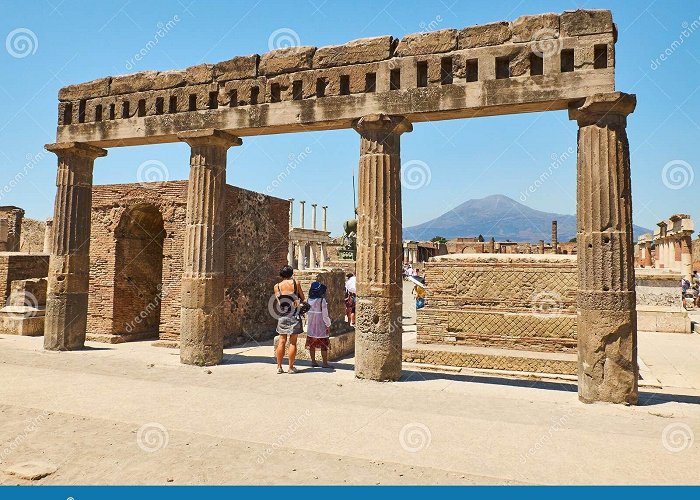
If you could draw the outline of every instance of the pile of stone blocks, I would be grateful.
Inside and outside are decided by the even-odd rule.
[[[691,321],[686,310],[682,307],[681,290],[681,272],[675,272],[662,269],[646,268],[636,268],[635,273],[637,309],[637,328],[641,331],[677,333],[691,333]]]
[[[0,334],[27,335],[43,335],[44,323],[44,312],[46,301],[46,293],[49,257],[45,254],[25,254],[17,252],[0,252],[0,317]]]

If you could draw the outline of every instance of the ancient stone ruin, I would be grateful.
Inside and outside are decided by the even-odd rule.
[[[288,48],[175,71],[108,77],[59,90],[57,142],[46,147],[58,156],[57,188],[48,290],[45,347],[54,350],[83,348],[86,330],[93,162],[108,153],[101,148],[184,141],[191,147],[181,292],[181,362],[206,366],[222,360],[225,287],[224,227],[226,200],[226,150],[241,143],[241,136],[354,127],[360,137],[357,254],[358,295],[355,375],[378,380],[397,380],[401,374],[401,300],[402,223],[399,143],[415,122],[566,109],[578,125],[578,273],[577,316],[580,400],[631,403],[637,402],[636,330],[629,153],[625,119],[635,109],[635,96],[615,91],[614,75],[616,30],[609,11],[578,10],[568,13],[521,17],[515,21],[408,35],[399,40],[386,36],[353,41],[341,46]]]

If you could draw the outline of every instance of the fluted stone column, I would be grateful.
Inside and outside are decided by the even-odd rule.
[[[692,238],[690,234],[685,234],[681,236],[679,241],[681,254],[681,258],[680,263],[681,267],[680,271],[682,275],[688,279],[690,279],[692,272]]]
[[[544,240],[539,240],[539,252],[540,254],[544,254],[545,253],[545,249]]]
[[[299,227],[303,229],[305,226],[304,220],[305,218],[305,201],[301,200],[303,201],[300,201],[300,225]]]
[[[44,239],[43,246],[43,253],[51,254],[52,248],[52,244],[53,238],[52,233],[53,219],[47,219],[45,223]]]
[[[290,204],[289,211],[289,225],[290,231],[293,227],[293,208],[294,198],[291,198],[288,200]]]
[[[232,146],[242,144],[238,137],[221,131],[208,129],[179,133],[179,139],[188,143],[191,147],[189,184],[188,183],[183,272],[181,287],[181,320],[180,359],[182,363],[203,366],[219,364],[223,356],[224,325],[223,320],[225,240],[226,160],[227,149]]]
[[[320,248],[320,267],[324,269],[326,261],[327,260],[326,249],[326,245],[325,243],[321,243],[319,244]]]
[[[322,227],[324,232],[327,232],[327,210],[328,206],[322,206]]]
[[[294,243],[293,241],[289,241],[288,246],[288,265],[292,267],[293,269],[294,265]]]
[[[305,249],[306,243],[302,241],[300,241],[296,244],[298,244],[297,251],[297,269],[300,270],[304,270],[305,268],[305,262],[304,264],[305,256]]]
[[[314,242],[310,242],[309,245],[309,268],[311,269],[315,269],[316,267],[316,247]]]
[[[558,254],[558,231],[557,222],[555,219],[551,224],[551,237],[552,253],[554,254]]]
[[[637,404],[638,396],[638,381],[636,313],[629,146],[626,131],[626,116],[634,110],[636,103],[635,95],[616,92],[589,97],[578,107],[570,107],[569,116],[578,121],[577,201],[578,289],[577,333],[578,339],[578,391],[580,400],[587,403],[602,401],[617,403]]]
[[[353,125],[361,137],[359,169],[358,235],[357,244],[357,287],[355,369],[355,377],[377,380],[398,380],[401,374],[402,352],[402,279],[401,275],[402,231],[400,133],[412,131],[412,125],[403,116],[371,115],[359,119]]]
[[[93,165],[96,158],[106,156],[106,150],[85,144],[72,142],[46,145],[46,149],[58,155],[58,165],[51,246],[44,334],[44,348],[48,350],[74,350],[83,349],[86,335],[89,277],[89,254],[91,219]]]
[[[317,229],[317,204],[312,204],[312,229],[315,230]]]

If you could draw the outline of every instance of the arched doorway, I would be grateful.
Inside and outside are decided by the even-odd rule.
[[[142,203],[129,208],[122,215],[115,232],[115,265],[113,311],[113,333],[126,336],[131,339],[158,337],[162,293],[163,242],[165,235],[163,218],[158,208],[152,204]]]

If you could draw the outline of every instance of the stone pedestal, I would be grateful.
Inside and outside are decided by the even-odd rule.
[[[94,160],[107,154],[106,150],[85,144],[72,142],[46,145],[46,149],[58,155],[58,165],[49,269],[44,342],[44,348],[48,350],[75,350],[84,348],[86,331],[89,276],[89,256],[93,168]]]
[[[401,373],[402,321],[402,286],[401,267],[402,245],[402,216],[400,170],[400,134],[412,130],[411,124],[403,117],[380,115],[362,117],[353,124],[361,136],[359,173],[357,260],[356,352],[355,375],[359,378],[378,380],[399,380]]]
[[[588,97],[580,107],[569,108],[570,118],[578,120],[577,205],[577,230],[579,279],[577,325],[579,366],[578,383],[579,400],[589,403],[599,401],[636,404],[638,397],[637,345],[632,230],[632,215],[629,147],[626,132],[626,116],[634,110],[636,100],[634,95],[616,92]]]
[[[226,154],[229,147],[242,144],[238,137],[216,130],[199,130],[178,134],[179,138],[191,146],[184,253],[184,270],[182,282],[180,357],[182,363],[205,366],[218,364],[223,358],[224,328],[223,321],[225,232],[224,219],[226,175]]]

